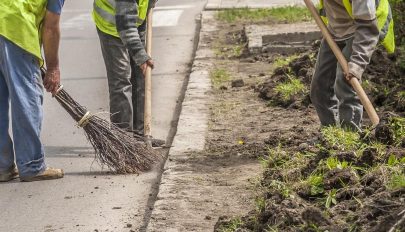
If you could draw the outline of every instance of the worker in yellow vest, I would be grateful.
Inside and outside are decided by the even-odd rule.
[[[9,181],[18,177],[23,181],[32,181],[54,179],[63,177],[63,170],[46,167],[44,156],[44,149],[40,139],[41,126],[43,117],[43,85],[48,92],[55,93],[60,84],[60,78],[58,54],[59,40],[60,35],[59,24],[60,15],[64,0],[0,0],[0,7],[0,140],[0,182]],[[41,53],[41,42],[42,41],[47,71],[43,81],[41,77],[40,67],[44,62]],[[10,121],[12,122],[12,139],[9,133]],[[11,110],[11,120],[8,115]]]
[[[360,130],[363,112],[363,108],[357,94],[348,82],[352,78],[357,78],[361,80],[362,75],[366,67],[369,63],[373,52],[379,42],[384,46],[389,53],[393,52],[395,49],[392,13],[388,0],[363,0],[359,1],[343,0],[330,0],[324,1],[320,0],[320,4],[321,8],[320,13],[329,31],[337,44],[348,61],[349,69],[349,73],[344,73],[333,53],[326,41],[322,40],[318,55],[313,78],[311,85],[311,100],[316,109],[322,126],[337,125],[353,130]]]
[[[116,124],[121,128],[133,133],[137,136],[144,137],[144,96],[145,90],[144,75],[148,66],[153,68],[154,64],[152,59],[146,52],[145,47],[146,17],[149,11],[155,4],[157,0],[95,0],[93,6],[93,19],[96,25],[100,41],[103,56],[106,68],[109,90],[111,121]],[[152,145],[159,146],[164,144],[163,140],[152,139]]]

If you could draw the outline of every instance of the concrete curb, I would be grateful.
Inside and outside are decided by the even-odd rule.
[[[161,180],[160,188],[148,226],[146,231],[178,231],[176,223],[172,221],[170,222],[165,220],[170,216],[170,210],[177,210],[167,207],[167,202],[181,206],[183,201],[175,190],[176,182],[180,181],[185,171],[176,171],[176,167],[180,165],[178,161],[184,159],[190,151],[196,152],[204,150],[205,144],[205,139],[208,127],[209,107],[209,96],[208,94],[211,89],[211,84],[209,74],[207,67],[206,54],[207,50],[200,40],[196,53],[196,56],[194,60],[184,100],[182,104],[182,108],[177,131],[165,165]],[[209,25],[205,25],[203,21],[200,34],[200,38],[206,33],[210,31]]]

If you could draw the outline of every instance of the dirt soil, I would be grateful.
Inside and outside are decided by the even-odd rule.
[[[405,124],[404,111],[405,107],[404,68],[400,66],[401,52],[389,56],[381,49],[377,50],[364,76],[363,85],[382,117],[382,122],[379,127],[371,131],[366,128],[364,133],[347,132],[338,128],[327,128],[320,131],[318,119],[308,96],[308,92],[319,42],[314,42],[314,49],[300,54],[286,65],[275,67],[276,56],[268,54],[249,56],[244,49],[241,55],[234,51],[245,43],[242,26],[220,23],[220,32],[212,36],[212,47],[218,51],[215,69],[226,70],[231,77],[214,86],[213,95],[215,100],[211,108],[211,117],[207,151],[212,156],[220,156],[223,163],[233,162],[235,158],[254,161],[259,159],[264,167],[259,183],[254,184],[254,208],[242,214],[227,214],[219,218],[214,230],[218,232],[235,231],[405,231]],[[289,81],[294,76],[305,86],[303,90],[286,98],[275,90],[278,84]],[[238,204],[234,205],[243,211],[243,207]],[[246,210],[253,206],[248,204]]]

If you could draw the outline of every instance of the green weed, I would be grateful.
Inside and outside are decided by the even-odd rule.
[[[397,97],[399,102],[405,102],[405,91],[401,91],[397,93]]]
[[[346,161],[340,161],[335,157],[329,157],[326,161],[325,163],[327,167],[329,170],[336,169],[344,169],[349,167],[349,163]]]
[[[375,141],[371,142],[368,146],[371,148],[377,149],[376,150],[378,158],[379,157],[381,157],[386,153],[387,145],[380,142],[376,142]]]
[[[373,83],[368,80],[364,80],[361,84],[363,88],[367,91],[377,91],[377,89],[374,85]]]
[[[292,56],[283,57],[279,57],[275,59],[273,64],[275,68],[281,67],[287,65],[293,60],[299,57],[297,56],[299,55],[290,55]]]
[[[243,223],[241,219],[240,218],[237,218],[233,219],[226,225],[221,226],[219,229],[220,232],[233,232],[235,231],[243,225]]]
[[[337,204],[336,196],[337,190],[335,189],[333,189],[329,191],[327,197],[326,196],[325,206],[326,208],[330,208],[332,204],[335,205]]]
[[[297,78],[293,77],[291,77],[287,82],[281,83],[276,86],[274,90],[278,94],[282,97],[282,100],[287,101],[288,101],[294,96],[298,94],[301,94],[306,92],[306,88],[304,84]]]
[[[323,181],[324,177],[322,174],[312,174],[307,178],[306,182],[310,187],[310,192],[312,196],[315,196],[324,193]]]
[[[268,151],[268,157],[267,162],[263,161],[262,162],[263,165],[266,165],[265,168],[273,168],[282,167],[288,160],[288,156],[287,152],[282,149],[281,145],[279,145],[275,148],[270,148]]]
[[[403,173],[393,173],[387,185],[389,189],[396,189],[405,188],[405,174]]]
[[[256,210],[259,212],[263,212],[265,210],[266,206],[266,201],[264,197],[257,197],[255,200]]]
[[[210,75],[212,84],[214,88],[218,88],[225,83],[231,80],[231,77],[229,73],[224,69],[216,69],[212,71],[211,71]]]
[[[309,12],[306,8],[298,6],[285,6],[287,7],[282,7],[266,9],[251,9],[247,8],[237,9],[228,9],[221,11],[217,15],[217,19],[230,23],[242,21],[252,23],[271,21],[275,23],[289,23],[307,21],[311,21],[312,18]]]
[[[270,187],[276,190],[285,198],[293,197],[291,189],[289,189],[285,183],[281,181],[276,180],[272,180],[272,181],[269,187]]]
[[[393,132],[395,142],[397,145],[400,144],[405,137],[405,118],[401,117],[392,117],[390,121],[390,126],[394,133]]]
[[[355,150],[361,145],[360,138],[359,134],[355,132],[344,130],[344,129],[333,126],[328,126],[330,127],[324,127],[321,131],[324,138],[329,145],[333,147],[336,147],[337,149],[346,151]]]
[[[405,157],[401,158],[403,159],[399,159],[394,155],[392,153],[388,159],[387,164],[389,167],[393,167],[400,164],[405,164]]]

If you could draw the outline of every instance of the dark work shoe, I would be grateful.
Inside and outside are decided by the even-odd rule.
[[[19,177],[18,172],[18,171],[14,165],[11,169],[5,172],[0,172],[0,182],[5,182],[10,181]]]
[[[152,147],[164,147],[165,145],[165,140],[158,139],[152,138],[151,141]]]
[[[52,168],[48,167],[43,172],[36,174],[38,175],[27,177],[20,177],[20,180],[24,182],[39,181],[45,180],[49,180],[63,178],[64,174],[63,170],[61,169]]]

